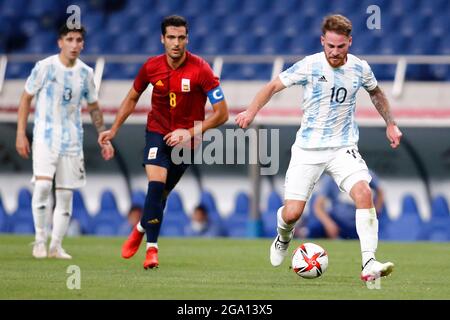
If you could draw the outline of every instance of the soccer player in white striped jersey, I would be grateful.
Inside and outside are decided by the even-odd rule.
[[[93,70],[78,58],[84,45],[84,28],[76,29],[69,29],[65,24],[59,31],[58,45],[60,49],[60,53],[37,62],[26,82],[19,106],[16,142],[16,151],[24,158],[29,158],[30,152],[30,144],[26,136],[26,127],[32,99],[36,95],[32,152],[34,189],[32,199],[32,210],[35,229],[35,240],[32,253],[35,258],[43,258],[47,257],[63,259],[71,259],[71,257],[62,247],[63,238],[67,230],[72,212],[73,189],[85,186],[85,174],[83,154],[82,101],[86,100],[93,123],[99,133],[106,130],[103,121],[103,116],[97,101],[97,94],[93,77]],[[53,184],[55,178],[55,206],[53,214],[53,226],[50,245],[47,252],[47,237],[45,227],[45,217],[48,207]],[[107,144],[102,147],[101,153],[104,159],[109,160],[114,156],[114,150],[111,144]]]
[[[292,238],[295,224],[299,219],[317,181],[324,172],[332,176],[342,192],[348,193],[356,204],[356,226],[361,248],[363,269],[361,275],[362,281],[371,281],[391,273],[394,266],[392,262],[381,263],[374,258],[378,242],[378,222],[369,185],[371,178],[367,166],[358,151],[358,128],[354,118],[357,91],[362,87],[368,92],[374,105],[387,124],[386,134],[392,148],[398,147],[402,134],[392,116],[389,103],[385,95],[378,85],[375,77],[366,61],[360,59],[348,53],[349,48],[352,44],[351,23],[346,17],[339,15],[329,15],[323,20],[321,41],[324,51],[306,57],[292,66],[262,88],[245,111],[237,115],[236,122],[240,127],[245,128],[252,122],[258,112],[271,98],[277,92],[294,85],[302,85],[304,89],[303,109],[304,113],[292,150],[291,159],[285,180],[285,203],[277,212],[277,228],[278,234],[270,248],[270,260],[273,266],[280,266],[286,256],[289,243]]]

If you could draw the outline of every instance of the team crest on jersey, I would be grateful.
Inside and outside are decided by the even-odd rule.
[[[182,81],[182,92],[190,92],[190,79],[187,79],[183,78]]]

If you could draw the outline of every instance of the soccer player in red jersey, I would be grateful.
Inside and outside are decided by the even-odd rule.
[[[145,232],[147,238],[147,250],[144,269],[159,267],[157,242],[163,217],[163,212],[168,194],[175,186],[189,165],[188,163],[175,164],[170,157],[173,147],[191,142],[195,133],[202,133],[211,128],[215,128],[226,122],[228,118],[227,105],[218,79],[213,73],[207,62],[201,58],[187,51],[186,46],[188,42],[188,25],[185,19],[179,16],[168,16],[161,22],[161,41],[165,49],[165,54],[149,58],[141,68],[131,88],[119,109],[111,129],[100,134],[98,141],[101,146],[113,139],[120,127],[133,111],[143,91],[152,83],[153,89],[151,103],[151,109],[148,115],[146,131],[146,145],[143,156],[143,160],[148,180],[148,187],[142,219],[133,230],[122,249],[122,257],[131,258],[138,250]],[[213,114],[205,119],[205,104],[208,97],[213,107]]]

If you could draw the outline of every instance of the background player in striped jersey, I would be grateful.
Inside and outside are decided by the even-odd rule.
[[[361,247],[363,269],[361,275],[361,280],[368,281],[389,274],[393,269],[393,263],[380,263],[374,259],[378,241],[378,222],[369,185],[371,178],[366,164],[358,152],[357,144],[359,136],[357,124],[354,120],[356,94],[361,86],[368,91],[373,103],[387,125],[386,134],[393,148],[398,147],[402,135],[391,114],[389,104],[382,90],[378,87],[377,82],[367,62],[347,53],[353,41],[351,35],[352,25],[348,19],[340,15],[330,15],[323,20],[321,41],[324,51],[306,57],[292,66],[266,85],[255,97],[247,109],[236,117],[237,124],[244,128],[252,122],[257,113],[271,98],[277,92],[294,85],[302,85],[304,89],[303,107],[304,111],[302,122],[292,149],[291,161],[285,178],[285,203],[278,211],[278,235],[272,244],[270,251],[270,259],[273,266],[280,266],[286,256],[289,243],[292,237],[294,227],[301,215],[315,185],[324,171],[331,175],[341,190],[349,193],[356,206],[356,225]]]
[[[16,143],[16,148],[19,155],[25,158],[29,158],[30,150],[30,144],[26,136],[26,127],[32,99],[36,95],[32,152],[34,189],[32,200],[32,209],[35,228],[35,241],[32,254],[36,258],[51,257],[65,259],[72,259],[62,247],[62,240],[67,230],[72,212],[73,189],[85,186],[85,174],[83,154],[83,133],[81,113],[82,101],[86,100],[92,121],[98,132],[105,131],[102,114],[97,101],[97,94],[93,77],[93,70],[78,58],[83,48],[85,31],[83,27],[79,29],[69,29],[65,24],[59,31],[58,45],[60,49],[60,53],[37,62],[26,82],[25,88],[19,104]],[[45,215],[48,206],[54,178],[55,178],[55,206],[53,214],[53,227],[49,251],[46,246]],[[102,155],[105,160],[111,159],[115,153],[111,143],[102,145],[101,150]]]
[[[146,146],[144,150],[143,160],[148,180],[148,186],[143,216],[141,220],[133,230],[128,239],[123,246],[121,255],[125,258],[131,258],[138,250],[145,232],[147,237],[147,248],[144,269],[153,268],[159,266],[157,241],[163,219],[163,212],[168,194],[175,186],[188,167],[187,163],[175,164],[171,157],[172,149],[176,145],[188,143],[194,138],[194,133],[202,133],[211,128],[217,127],[227,121],[228,117],[227,105],[218,80],[205,60],[187,51],[186,46],[188,42],[188,26],[186,20],[179,16],[168,16],[161,23],[161,41],[165,49],[165,54],[149,58],[140,70],[127,96],[121,105],[111,130],[103,132],[99,137],[99,144],[102,145],[114,138],[119,128],[133,111],[142,93],[150,83],[153,87],[151,102],[151,109],[148,115],[146,131]],[[213,107],[213,114],[205,120],[205,104],[208,97]]]

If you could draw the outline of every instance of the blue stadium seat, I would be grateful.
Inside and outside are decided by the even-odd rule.
[[[450,66],[448,65],[429,65],[429,69],[431,74],[431,78],[432,80],[441,81],[446,81],[448,76],[449,78],[450,76]]]
[[[263,37],[260,48],[260,53],[266,55],[284,54],[287,47],[288,48],[289,48],[291,39],[281,34],[278,34],[280,35]]]
[[[431,216],[430,220],[426,225],[426,239],[433,241],[450,241],[450,213],[448,204],[446,198],[441,195],[434,198],[432,203],[431,212]]]
[[[151,12],[146,12],[136,17],[132,28],[134,32],[144,37],[144,38],[152,36],[156,36],[160,37],[161,33],[161,25],[160,27],[162,16],[156,14]]]
[[[194,35],[197,37],[206,37],[208,41],[213,38],[218,38],[223,36],[219,30],[219,24],[220,20],[218,20],[215,16],[209,15],[203,15],[198,17],[194,21],[194,23],[190,24],[189,30],[190,36]],[[191,43],[188,45],[190,46],[193,44]]]
[[[3,3],[0,8],[1,16],[8,17],[22,17],[27,14],[27,11],[23,8],[27,8],[28,2],[27,0],[11,0],[9,1],[3,1]]]
[[[92,33],[87,34],[85,42],[85,48],[83,51],[84,54],[93,54],[100,55],[104,54],[111,53],[113,40],[111,36],[107,33]]]
[[[84,200],[80,191],[78,190],[74,190],[73,197],[73,208],[72,219],[77,221],[80,228],[82,234],[92,234],[92,217],[88,212],[86,208]]]
[[[134,206],[139,206],[143,208],[145,204],[146,194],[147,193],[141,190],[135,190],[132,192],[131,201],[131,205]]]
[[[221,0],[213,0],[211,7],[212,11],[217,15],[228,17],[226,16],[233,16],[228,13],[232,12],[236,12],[234,13],[240,12],[240,6],[242,2],[241,0],[229,0],[225,1]]]
[[[152,9],[155,10],[160,14],[164,16],[175,14],[182,14],[183,10],[183,8],[184,0],[176,0],[166,1],[162,0],[157,2],[159,4]]]
[[[236,79],[245,80],[263,80],[267,81],[270,80],[272,69],[272,64],[234,64],[230,63],[228,64],[224,64],[221,79],[224,80],[238,80]]]
[[[147,55],[149,56],[158,55],[164,53],[164,48],[160,41],[160,31],[159,28],[157,32],[155,32],[151,33],[145,36],[144,35],[142,46],[142,53]],[[142,64],[145,62],[143,60]]]
[[[210,14],[206,15],[202,15],[201,13],[206,13],[206,12],[210,13],[213,9],[212,2],[211,0],[190,0],[185,2],[184,9],[183,8],[182,14],[186,16],[194,16],[198,19],[209,16],[210,17],[214,17]]]
[[[180,194],[174,190],[168,196],[166,208],[164,213],[163,220],[160,231],[160,236],[175,237],[180,237],[185,235],[185,229],[189,223],[189,219],[185,212]]]
[[[265,237],[275,237],[277,233],[277,211],[283,204],[282,198],[280,196],[276,191],[272,191],[269,196],[266,210],[264,211],[262,215],[263,229],[263,233]]]
[[[259,15],[263,13],[269,12],[272,4],[270,0],[242,0],[241,3],[239,11],[249,15],[255,15],[253,16]]]
[[[283,20],[287,19],[291,16],[297,20],[303,20],[297,16],[299,15],[294,15],[291,13],[296,12],[302,12],[298,9],[300,9],[300,2],[297,0],[277,0],[272,10],[275,15],[279,16]]]
[[[1,196],[0,197],[0,233],[7,232],[9,229],[9,217],[3,205],[3,202]]]
[[[55,54],[59,51],[57,43],[57,35],[52,32],[50,33],[38,33],[31,37],[27,43],[26,49],[27,53],[38,54],[51,54],[51,53]]]
[[[227,231],[227,235],[231,237],[247,237],[247,225],[249,220],[250,208],[250,200],[248,195],[244,192],[240,192],[236,195],[235,206],[234,211],[230,215],[225,222],[225,224]]]
[[[393,64],[388,65],[382,64],[371,64],[371,67],[372,71],[377,79],[378,80],[387,80],[391,81],[394,80],[396,68],[396,65],[391,65]]]
[[[402,209],[400,217],[396,220],[392,221],[386,228],[386,239],[390,240],[401,241],[411,241],[422,240],[423,234],[423,229],[424,225],[419,213],[417,205],[414,197],[408,194],[403,197],[402,204]]]
[[[44,1],[31,1],[27,3],[27,13],[33,16],[41,16],[47,13],[60,12],[64,12],[65,14],[67,6],[65,6],[63,2],[58,0],[46,0]]]
[[[221,36],[214,36],[207,39],[207,41],[203,41],[202,43],[202,47],[203,48],[199,49],[199,53],[209,55],[222,55],[228,52],[229,50],[228,48],[230,43],[230,39],[223,35],[219,35]]]
[[[107,21],[106,30],[110,35],[114,35],[116,36],[121,35],[125,35],[124,30],[130,30],[134,22],[132,16],[130,16],[126,15],[121,12],[117,13],[111,14],[111,15],[107,17]],[[131,35],[134,33],[129,33],[131,34],[127,34],[127,35]]]
[[[82,23],[86,30],[87,35],[89,35],[97,33],[105,27],[106,20],[104,14],[101,12],[88,12],[83,15],[83,18]]]
[[[214,221],[218,224],[223,227],[223,220],[219,212],[218,211],[214,197],[209,191],[205,190],[201,192],[200,199],[199,203],[204,206],[207,209],[209,218],[213,221]]]
[[[279,18],[272,13],[268,12],[263,14],[257,15],[252,22],[251,28],[253,36],[264,37],[279,37],[279,34],[273,32],[273,30],[279,30],[280,22]]]
[[[123,34],[119,34],[115,37],[114,38],[113,50],[115,54],[136,54],[136,52],[141,52],[142,38],[140,35],[133,33],[128,34],[124,33]]]
[[[118,230],[125,220],[125,219],[120,213],[117,206],[116,198],[111,190],[104,190],[101,196],[100,209],[98,213],[93,218],[92,223],[93,225],[92,230],[93,234],[101,236],[114,236],[118,234]]]
[[[29,190],[25,188],[20,188],[18,196],[18,205],[16,210],[10,218],[10,232],[18,234],[34,234],[34,227],[32,211],[31,206],[31,202],[32,196]]]
[[[249,30],[250,20],[251,20],[249,17],[242,14],[237,14],[233,15],[227,15],[223,18],[222,25],[223,25],[222,30],[223,36],[225,36],[240,37],[242,34],[242,30]],[[246,34],[247,37],[250,37],[250,34]],[[228,52],[231,53],[235,53],[233,52]]]
[[[33,63],[8,62],[6,72],[6,79],[24,79],[28,77],[29,76],[34,65]]]
[[[415,12],[424,15],[429,16],[433,16],[433,20],[435,15],[439,13],[445,14],[449,12],[450,8],[450,4],[448,0],[434,0],[432,1],[420,1],[419,6],[419,8],[416,8]]]
[[[391,222],[386,205],[384,205],[381,211],[382,212],[377,212],[377,214],[379,225],[379,239],[382,240],[386,240],[387,236],[386,234],[386,230],[388,226]]]

